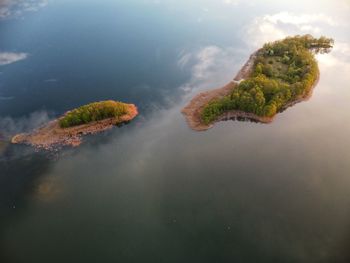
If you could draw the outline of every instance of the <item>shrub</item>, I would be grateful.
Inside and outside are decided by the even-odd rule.
[[[83,124],[89,123],[93,121],[96,121],[108,118],[118,118],[128,112],[127,104],[115,101],[109,100],[108,101],[104,101],[91,103],[80,107],[68,112],[59,120],[59,124],[61,128],[66,128]]]

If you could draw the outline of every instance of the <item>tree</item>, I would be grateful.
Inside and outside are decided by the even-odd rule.
[[[211,102],[203,109],[202,116],[206,123],[214,120],[225,111],[235,109],[254,113],[261,116],[271,117],[287,105],[288,102],[295,100],[303,96],[309,92],[318,76],[318,66],[313,53],[328,52],[332,48],[334,41],[327,37],[314,38],[310,35],[299,36],[289,37],[282,40],[270,43],[266,43],[260,51],[258,51],[252,75],[238,85],[229,96]],[[268,63],[272,60],[271,55],[276,63]]]

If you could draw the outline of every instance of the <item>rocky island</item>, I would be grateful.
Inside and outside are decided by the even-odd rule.
[[[44,126],[30,133],[24,133],[16,135],[11,139],[11,142],[17,144],[25,144],[44,149],[51,149],[56,146],[76,146],[80,145],[82,135],[94,134],[111,128],[116,125],[128,122],[137,116],[138,113],[137,108],[134,104],[128,104],[111,100],[106,101],[96,102],[88,104],[67,112],[59,118],[50,122]]]
[[[249,120],[262,123],[270,123],[278,113],[299,102],[306,100],[311,97],[313,89],[317,84],[319,77],[319,70],[317,62],[315,58],[315,54],[320,53],[328,53],[332,48],[334,43],[333,39],[323,37],[315,38],[310,35],[288,37],[284,39],[270,43],[266,43],[262,48],[255,51],[233,80],[224,87],[201,93],[194,97],[187,106],[183,108],[182,113],[184,114],[189,125],[193,130],[202,131],[211,128],[215,122],[232,119],[245,120]]]

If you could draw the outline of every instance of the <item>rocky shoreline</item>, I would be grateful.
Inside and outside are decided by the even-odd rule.
[[[26,133],[18,134],[11,138],[11,142],[15,144],[24,144],[28,145],[33,146],[39,149],[51,150],[58,146],[71,146],[75,147],[80,145],[82,141],[82,136],[90,134],[94,134],[110,129],[114,126],[119,124],[126,123],[130,121],[135,118],[138,114],[137,107],[133,104],[128,104],[128,113],[124,115],[119,118],[110,118],[85,124],[67,128],[60,128],[59,122],[64,116],[50,122],[44,126],[30,133]]]
[[[249,77],[252,73],[255,60],[260,49],[253,53],[231,82],[230,82],[223,87],[200,93],[193,98],[181,111],[185,118],[190,128],[196,131],[204,131],[213,127],[216,122],[231,120],[242,120],[268,124],[272,122],[277,114],[272,117],[259,116],[253,113],[236,110],[227,111],[217,118],[216,120],[209,124],[203,123],[201,119],[201,113],[203,109],[208,103],[214,99],[219,99],[230,94],[235,87],[239,84],[239,82]],[[316,86],[319,80],[319,71],[317,77],[317,78],[309,92],[301,97],[285,105],[281,112],[298,103],[308,100],[312,95],[314,87]]]

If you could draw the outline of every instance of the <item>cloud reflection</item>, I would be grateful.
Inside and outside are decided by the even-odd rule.
[[[46,6],[48,4],[48,0],[4,0],[0,1],[0,19],[4,19],[6,18],[19,16],[23,14],[25,12],[30,12],[37,11],[42,8]]]
[[[1,52],[0,55],[0,66],[2,65],[6,65],[26,59],[28,56],[28,54],[27,53],[23,53],[5,52]]]
[[[283,38],[289,35],[304,34],[314,34],[316,35],[325,34],[324,26],[333,28],[341,25],[333,18],[322,13],[314,14],[296,14],[288,12],[280,12],[275,14],[269,14],[261,16],[255,18],[252,23],[247,26],[245,37],[247,43],[253,43],[254,46],[260,46],[264,43]]]
[[[17,119],[16,119],[9,117],[1,117],[0,115],[0,133],[2,136],[6,138],[13,135],[17,133],[26,132],[30,131],[37,128],[46,123],[50,120],[49,113],[45,111],[39,111],[31,113],[28,117],[24,117]]]

